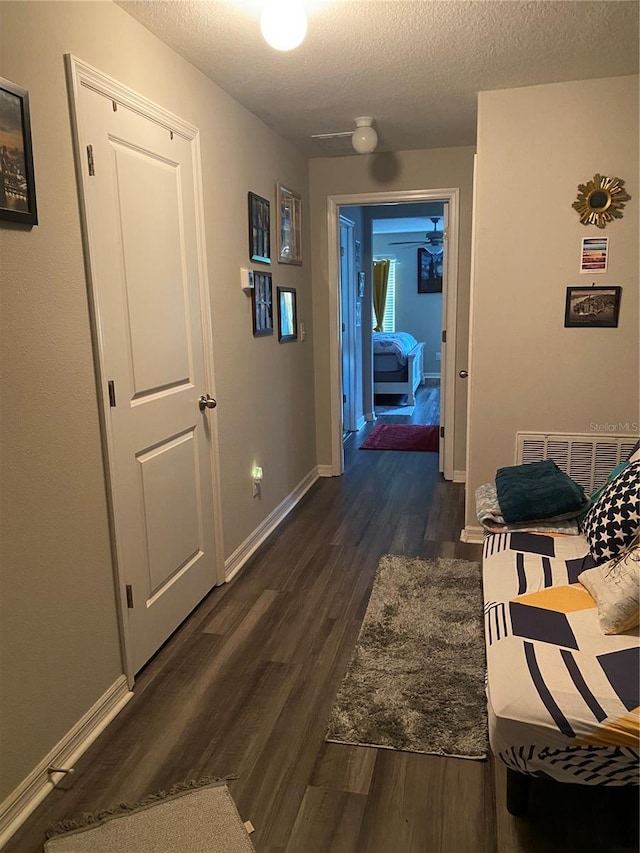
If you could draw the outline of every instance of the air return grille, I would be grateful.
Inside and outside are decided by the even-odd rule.
[[[556,434],[548,434],[517,432],[516,437],[516,464],[526,464],[547,459],[551,459],[589,494],[604,483],[612,469],[620,462],[628,457],[637,440],[631,436],[607,436]]]

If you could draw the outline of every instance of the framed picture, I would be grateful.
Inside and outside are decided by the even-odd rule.
[[[365,282],[366,280],[364,271],[358,273],[358,298],[364,298],[365,292]]]
[[[441,249],[438,253],[431,253],[425,248],[419,248],[417,251],[418,284],[417,293],[435,293],[442,292],[443,282],[443,253]]]
[[[30,121],[29,98],[27,91],[5,79],[0,77],[0,220],[36,225],[38,221],[37,215]]]
[[[259,271],[253,271],[254,285],[252,292],[252,303],[253,337],[259,337],[273,334],[272,277],[271,273]]]
[[[618,326],[618,322],[621,294],[621,286],[593,287],[568,287],[566,291],[565,320],[564,327],[586,327],[597,328]]]
[[[297,340],[297,305],[296,290],[291,288],[285,288],[277,287],[278,303],[278,338],[279,342],[284,342]]]
[[[359,270],[361,265],[361,242],[355,239],[355,261],[356,269]]]
[[[278,230],[278,263],[302,265],[302,249],[301,196],[292,190],[278,183],[277,188]]]
[[[581,245],[580,273],[603,273],[607,271],[609,237],[598,237],[596,238],[582,238]]]
[[[249,249],[251,261],[271,264],[270,241],[270,201],[249,191],[248,195],[249,217]]]

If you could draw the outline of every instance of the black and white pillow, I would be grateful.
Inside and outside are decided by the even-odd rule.
[[[628,548],[638,534],[640,526],[640,462],[632,462],[612,482],[608,483],[596,502],[589,511],[584,521],[583,530],[588,542],[591,554],[597,564],[603,563],[613,558],[623,550]]]

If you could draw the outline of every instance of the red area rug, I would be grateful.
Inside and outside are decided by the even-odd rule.
[[[372,450],[392,450],[437,452],[439,447],[439,425],[418,425],[386,424],[382,423],[375,426],[359,449]]]

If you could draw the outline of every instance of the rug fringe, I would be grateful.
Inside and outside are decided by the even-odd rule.
[[[45,832],[45,838],[49,839],[71,831],[85,829],[98,824],[108,819],[143,809],[178,795],[205,787],[221,786],[238,778],[237,773],[222,777],[209,776],[174,784],[169,790],[161,790],[135,803],[121,802],[110,808],[92,812],[83,813],[79,818],[62,820],[51,826]]]

